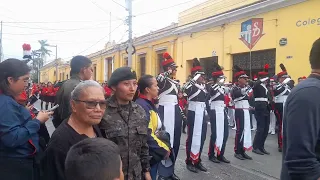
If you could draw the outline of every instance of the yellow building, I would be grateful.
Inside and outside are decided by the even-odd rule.
[[[43,66],[40,70],[40,82],[44,82],[45,83],[50,82],[52,83],[65,80],[70,78],[70,69],[69,62],[63,62],[62,59],[58,59],[58,60],[53,61]]]
[[[298,77],[304,76],[310,74],[309,57],[309,53],[313,42],[320,37],[320,16],[319,12],[320,0],[289,0],[265,1],[249,0],[245,1],[241,0],[210,0],[206,2],[180,13],[179,18],[179,24],[174,33],[178,34],[177,47],[177,60],[181,68],[177,78],[184,81],[190,73],[193,58],[198,57],[205,68],[209,73],[211,68],[211,61],[218,61],[220,65],[224,67],[225,73],[229,81],[232,81],[232,69],[233,65],[238,65],[253,75],[260,71],[267,62],[270,66],[270,73],[275,74],[280,71],[279,64],[283,63],[294,80],[296,81]]]
[[[136,70],[138,77],[145,74],[150,74],[155,75],[162,71],[161,63],[163,60],[162,54],[166,51],[170,53],[173,58],[176,58],[176,48],[177,46],[176,42],[177,38],[172,32],[178,26],[174,22],[172,25],[136,38],[134,38],[134,45],[136,51],[132,58],[132,68]],[[128,66],[128,56],[126,52],[126,43],[118,44],[112,43],[108,43],[105,48],[97,52],[91,54],[86,57],[91,59],[93,63],[93,79],[101,83],[107,81],[114,69],[124,66]],[[49,81],[53,82],[56,80],[55,76],[56,70],[54,61],[41,68],[40,82],[47,82]],[[58,81],[64,80],[68,78],[69,76],[68,72],[70,72],[69,62],[67,63],[62,63],[58,67]]]
[[[136,52],[132,58],[132,68],[136,70],[138,77],[144,74],[156,75],[161,71],[162,53],[166,51],[170,53],[179,67],[177,75],[177,79],[184,82],[190,73],[193,58],[198,57],[208,75],[212,72],[212,62],[216,60],[223,68],[228,81],[232,81],[232,65],[238,65],[247,71],[252,76],[262,69],[265,64],[269,64],[271,74],[276,74],[280,71],[279,64],[283,62],[292,78],[296,81],[298,77],[305,76],[310,73],[308,58],[311,45],[320,35],[320,16],[319,12],[320,0],[277,0],[271,1],[249,0],[209,0],[179,14],[179,22],[164,28],[133,39]],[[117,44],[113,43],[108,43],[105,48],[88,56],[93,62],[94,71],[93,79],[99,82],[107,81],[114,69],[128,64],[128,56],[126,52],[126,43]],[[50,63],[41,69],[41,82],[55,81],[55,64]],[[64,80],[69,78],[70,67],[65,63],[60,63],[58,67],[58,80]]]

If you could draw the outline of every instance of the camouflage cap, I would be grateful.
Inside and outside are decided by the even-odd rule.
[[[108,85],[109,87],[117,85],[119,82],[127,80],[137,79],[135,71],[134,71],[129,67],[121,67],[117,69],[116,69],[111,75],[110,79],[108,81]]]

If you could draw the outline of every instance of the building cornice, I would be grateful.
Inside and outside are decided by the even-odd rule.
[[[194,32],[198,32],[206,29],[216,27],[233,22],[242,19],[254,16],[272,11],[300,3],[307,1],[308,0],[267,0],[256,3],[255,3],[251,5],[236,9],[232,11],[213,16],[214,17],[204,19],[187,25],[181,25],[183,26],[177,28],[173,33],[176,35],[182,35]]]

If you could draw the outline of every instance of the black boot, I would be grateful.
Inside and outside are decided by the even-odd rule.
[[[206,172],[207,172],[207,170],[200,161],[199,163],[195,165],[196,168],[201,171]]]
[[[271,154],[264,149],[266,148],[262,148],[261,151],[263,153],[267,155],[269,155]]]
[[[215,163],[220,163],[220,161],[213,155],[214,156],[210,156],[209,159],[211,161]]]
[[[280,147],[278,147],[278,151],[281,152],[282,152],[282,148]]]
[[[242,155],[245,159],[252,160],[252,157],[249,156],[244,152]]]
[[[171,176],[171,180],[180,180],[180,179],[175,173]]]
[[[246,159],[240,154],[236,154],[235,152],[234,157],[236,157],[237,159],[244,160]]]
[[[253,149],[252,152],[260,155],[264,155],[264,154],[261,150],[257,149]]]
[[[198,171],[196,167],[191,163],[190,163],[188,164],[187,165],[187,169],[192,172],[197,173],[198,173]]]
[[[217,158],[220,162],[229,163],[231,162],[228,160],[222,155],[223,156],[218,156]]]
[[[169,177],[164,177],[159,175],[157,180],[171,180],[171,178]]]

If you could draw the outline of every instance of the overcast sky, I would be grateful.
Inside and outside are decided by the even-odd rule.
[[[18,58],[22,58],[22,43],[30,43],[33,50],[38,49],[39,45],[38,40],[46,40],[53,45],[58,45],[58,57],[68,61],[73,56],[78,54],[87,55],[103,48],[105,43],[109,41],[109,26],[110,12],[112,13],[111,28],[112,32],[111,39],[119,43],[127,40],[128,34],[128,29],[124,22],[128,12],[121,5],[125,6],[125,0],[30,0],[0,0],[0,20],[3,21],[3,50],[5,59],[11,57]],[[135,16],[133,19],[133,34],[135,37],[166,26],[178,21],[178,13],[207,0],[133,0],[133,13]],[[52,56],[47,59],[49,61],[55,58],[55,48],[51,48],[52,52]]]

